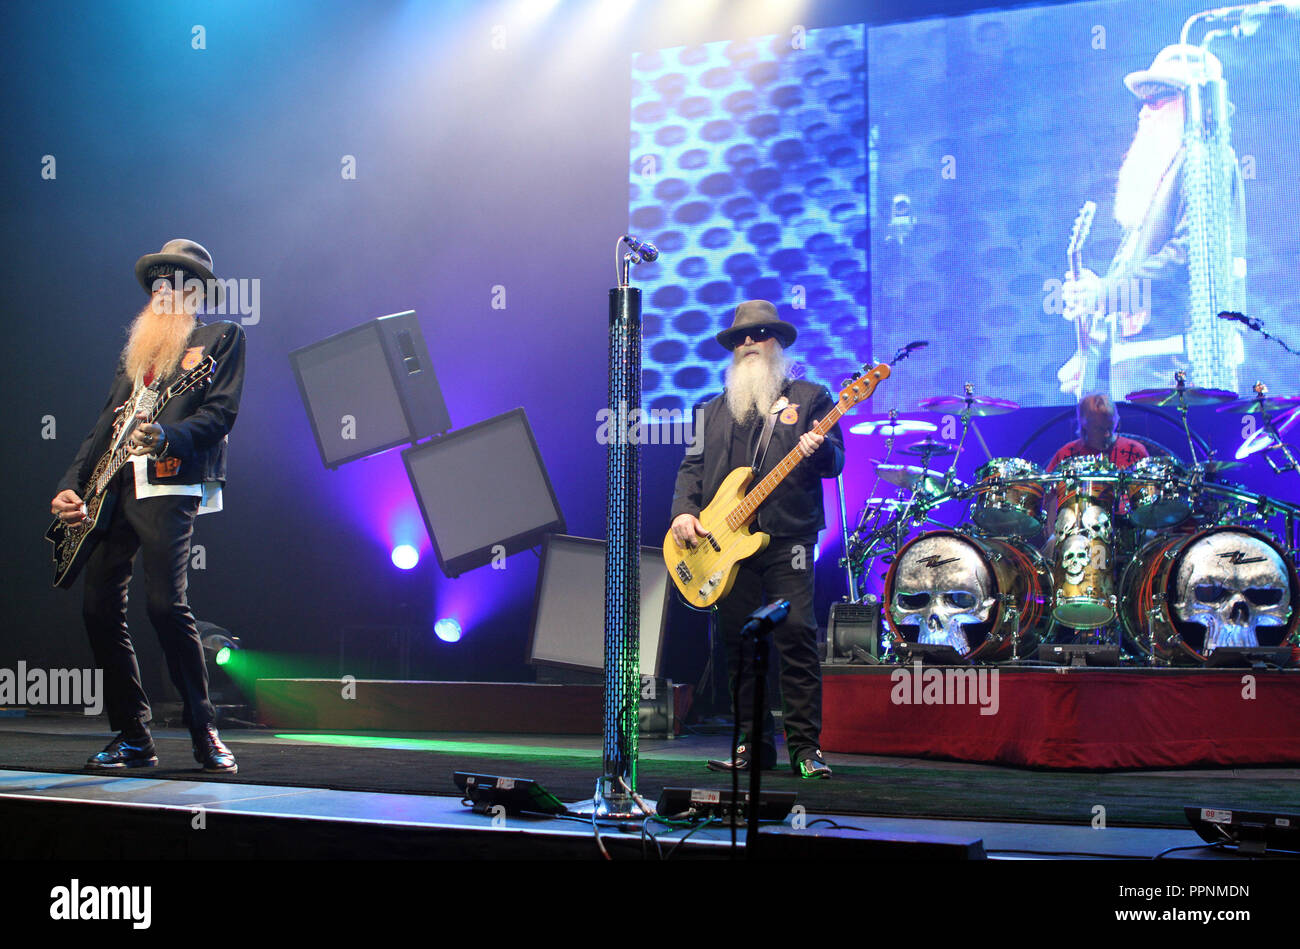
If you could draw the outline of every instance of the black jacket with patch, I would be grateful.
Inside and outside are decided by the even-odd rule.
[[[226,476],[227,435],[233,426],[238,411],[245,373],[245,333],[240,325],[229,320],[197,325],[187,342],[182,367],[166,381],[167,385],[185,373],[184,365],[211,354],[215,361],[212,379],[206,387],[192,389],[168,401],[155,420],[163,429],[166,439],[165,455],[147,464],[149,484],[196,484],[214,481],[224,483]],[[96,422],[83,441],[72,464],[59,483],[57,491],[68,489],[82,493],[95,465],[111,445],[116,412],[131,396],[134,386],[120,361],[107,400]]]
[[[810,537],[825,527],[821,479],[838,476],[844,465],[844,441],[838,423],[830,429],[821,448],[792,471],[758,510],[755,528],[777,537]],[[695,408],[693,439],[681,464],[676,481],[671,520],[684,513],[697,515],[713,498],[725,477],[731,472],[730,458],[734,421],[723,393]],[[768,448],[752,485],[774,469],[783,457],[796,446],[800,436],[831,412],[836,403],[827,389],[803,379],[789,382],[783,393],[793,406],[795,418],[787,421],[789,410],[778,414]],[[757,445],[757,432],[749,456]]]

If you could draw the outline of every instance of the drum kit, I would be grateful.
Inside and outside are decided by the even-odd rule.
[[[1275,422],[1282,413],[1300,413],[1300,397],[1273,398],[1259,385],[1253,398],[1238,399],[1235,393],[1189,387],[1180,373],[1173,388],[1130,392],[1128,402],[1179,409],[1192,462],[1165,455],[1147,457],[1123,469],[1103,455],[1066,457],[1051,473],[1024,457],[994,457],[977,469],[972,485],[956,478],[956,464],[972,418],[1016,411],[1020,406],[1007,400],[976,396],[968,384],[962,397],[933,397],[918,404],[922,411],[960,415],[962,430],[956,444],[932,438],[939,427],[925,420],[891,417],[851,429],[886,436],[886,450],[856,529],[849,535],[846,560],[855,600],[878,563],[889,565],[884,574],[884,646],[897,657],[929,648],[967,662],[1031,661],[1038,647],[1109,647],[1123,665],[1216,665],[1215,650],[1267,653],[1286,662],[1300,661],[1300,578],[1296,566],[1298,507],[1230,482],[1223,476],[1243,462],[1200,458],[1186,418],[1189,405],[1217,405],[1220,412],[1258,415],[1288,463],[1274,471],[1299,470]],[[951,503],[963,505],[969,519],[954,526],[940,518],[938,508]],[[923,438],[896,450],[917,464],[893,462],[895,439],[913,434]],[[898,488],[895,498],[876,491],[882,481]],[[932,460],[953,458],[946,471],[931,467]]]

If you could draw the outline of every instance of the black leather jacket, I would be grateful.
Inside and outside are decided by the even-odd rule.
[[[830,429],[820,450],[795,468],[757,511],[756,529],[780,537],[808,537],[825,527],[821,479],[838,476],[844,465],[844,441],[838,424]],[[696,408],[694,419],[694,440],[687,450],[677,476],[671,516],[672,520],[684,513],[696,515],[709,503],[730,471],[730,454],[734,422],[723,393]],[[786,385],[785,395],[793,406],[793,422],[783,411],[776,422],[757,480],[769,473],[809,430],[835,407],[835,401],[826,388],[804,380],[795,380]]]
[[[197,326],[186,343],[186,354],[175,376],[183,375],[187,363],[196,363],[206,354],[215,357],[212,380],[206,387],[193,389],[175,397],[164,406],[155,420],[163,429],[166,439],[165,454],[147,465],[149,484],[196,484],[214,481],[224,483],[226,476],[227,435],[233,426],[239,407],[245,372],[245,335],[240,325],[226,320]],[[94,426],[83,440],[75,458],[57,487],[59,492],[67,488],[82,493],[96,463],[110,447],[117,409],[131,396],[134,386],[120,362],[107,399]]]

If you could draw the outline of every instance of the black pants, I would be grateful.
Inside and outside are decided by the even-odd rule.
[[[779,668],[787,751],[794,764],[820,747],[822,703],[820,663],[816,640],[818,627],[813,613],[815,536],[811,538],[773,538],[764,551],[742,562],[733,589],[717,606],[718,630],[726,645],[731,686],[734,694],[736,676],[741,673],[738,715],[745,744],[754,736],[753,703],[755,682],[752,673],[753,643],[746,646],[744,668],[739,667],[740,631],[746,617],[761,606],[778,599],[788,599],[791,605],[787,619],[773,630],[772,641]],[[770,712],[764,709],[763,744],[770,747],[775,740],[774,725]]]
[[[127,601],[134,556],[140,550],[145,576],[148,614],[162,646],[170,677],[184,700],[184,723],[194,731],[213,722],[214,712],[208,697],[206,666],[195,620],[187,601],[188,568],[194,520],[200,499],[192,496],[163,496],[136,500],[133,465],[128,463],[117,477],[118,500],[108,530],[86,563],[83,615],[97,667],[104,670],[106,708],[113,731],[132,730],[151,721],[150,705],[141,683],[138,665],[127,625]]]

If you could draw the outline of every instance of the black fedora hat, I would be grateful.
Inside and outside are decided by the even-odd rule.
[[[154,281],[161,278],[170,278],[176,270],[182,271],[188,278],[192,277],[204,282],[204,296],[211,287],[215,299],[209,302],[220,304],[223,295],[223,291],[212,270],[213,263],[211,255],[202,245],[187,239],[173,239],[164,244],[159,252],[143,256],[135,263],[135,273],[140,284],[147,292],[152,293]]]
[[[778,318],[776,307],[770,302],[763,300],[744,301],[735,309],[732,326],[718,333],[715,338],[726,349],[733,350],[753,331],[760,328],[768,328],[781,344],[783,348],[789,347],[797,338],[797,329],[791,324]]]

